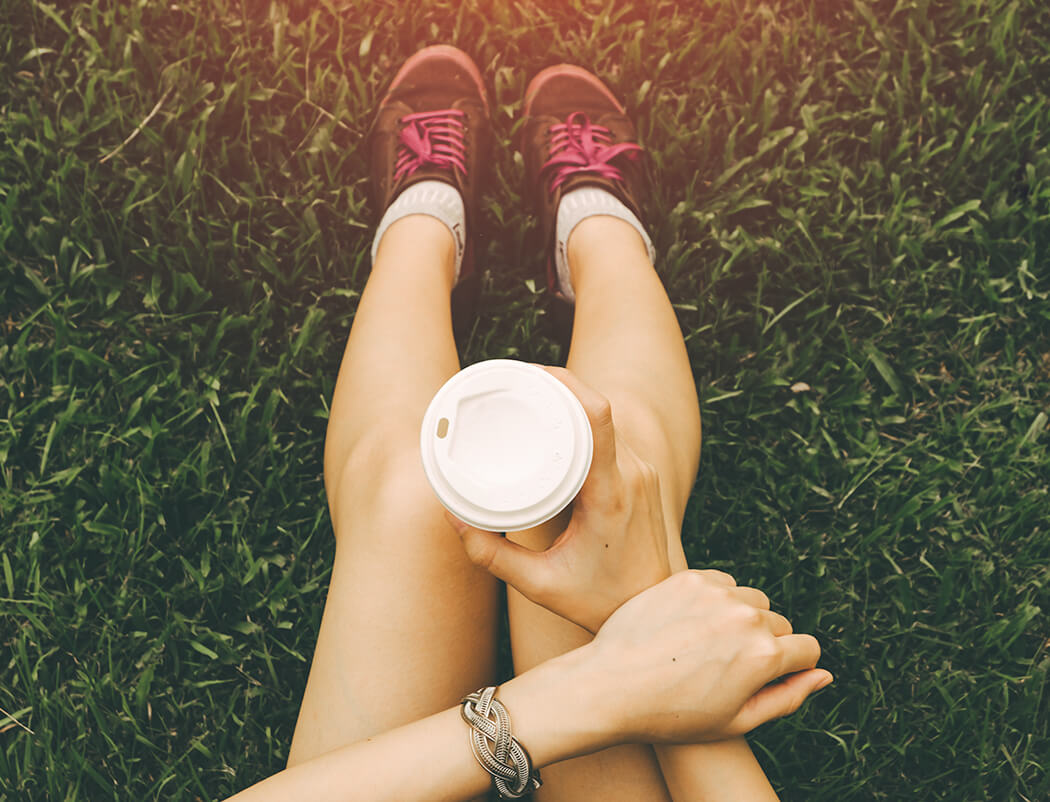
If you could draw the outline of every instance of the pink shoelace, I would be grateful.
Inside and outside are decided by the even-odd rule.
[[[573,174],[581,172],[593,172],[603,177],[618,180],[624,180],[621,171],[609,162],[618,155],[625,154],[632,159],[637,159],[642,147],[632,143],[608,144],[611,140],[611,131],[606,127],[592,124],[584,112],[573,112],[565,123],[552,125],[551,155],[540,171],[556,168],[549,188],[552,193]],[[582,122],[574,123],[575,118],[582,118]]]
[[[433,164],[441,167],[458,169],[466,176],[463,111],[454,109],[447,109],[409,114],[401,118],[403,125],[399,133],[399,155],[395,167],[394,181],[413,173],[424,164]]]

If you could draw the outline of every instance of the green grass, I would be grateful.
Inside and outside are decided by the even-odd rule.
[[[837,683],[797,715],[755,733],[755,750],[786,799],[1049,799],[1050,537],[1050,10],[1042,0],[698,0],[688,12],[672,3],[432,1],[408,4],[289,0],[283,3],[0,0],[0,708],[0,800],[216,799],[282,767],[316,635],[333,549],[321,478],[322,439],[338,361],[368,266],[371,220],[362,137],[378,93],[400,61],[425,44],[450,41],[472,52],[490,82],[500,148],[485,211],[485,312],[462,352],[465,363],[502,355],[555,363],[542,295],[527,284],[542,264],[534,220],[522,212],[520,170],[510,146],[526,80],[540,68],[565,59],[595,69],[629,104],[652,160],[651,231],[682,324],[704,406],[705,453],[683,534],[692,564],[720,566],[768,591],[776,606],[821,640]]]

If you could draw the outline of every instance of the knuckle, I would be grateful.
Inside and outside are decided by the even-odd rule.
[[[763,621],[762,612],[758,609],[749,605],[745,605],[746,609],[743,614],[746,624],[751,627],[758,627],[762,625]]]
[[[732,596],[731,589],[721,584],[713,584],[708,579],[705,583],[705,592],[707,603],[727,625],[731,626],[736,630],[742,631],[750,629],[750,625],[747,619],[747,605],[742,604]]]
[[[682,572],[676,575],[683,577],[682,581],[687,582],[691,587],[704,588],[708,586],[708,581],[701,570],[694,569],[690,569]]]
[[[714,569],[711,569],[712,573],[716,575],[734,587],[738,584],[735,578],[729,573]]]
[[[711,587],[709,583],[699,570],[693,569],[687,569],[672,574],[666,581],[671,583],[683,593],[688,594],[696,603],[709,604]]]
[[[735,588],[737,585],[736,580],[729,574],[717,569],[699,569],[699,571],[706,580],[706,581],[714,586],[719,586],[729,588]]]
[[[760,611],[734,594],[733,589],[725,586],[720,586],[717,591],[724,604],[729,608],[729,612],[735,625],[743,629],[752,630],[759,627],[762,620]]]
[[[758,639],[753,645],[749,655],[752,663],[758,668],[764,672],[774,675],[779,673],[782,657],[782,653],[772,637]]]

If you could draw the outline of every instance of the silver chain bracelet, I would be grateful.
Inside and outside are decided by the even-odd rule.
[[[541,786],[540,771],[532,769],[531,760],[527,752],[510,733],[510,718],[504,705],[493,697],[497,687],[489,686],[470,694],[462,700],[461,715],[471,727],[471,747],[476,758],[492,777],[501,799],[517,799]]]

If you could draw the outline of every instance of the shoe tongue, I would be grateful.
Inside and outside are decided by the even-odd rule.
[[[588,186],[592,186],[610,191],[616,191],[616,182],[612,179],[607,178],[593,173],[577,173],[568,177],[561,186],[563,194],[573,190]]]

